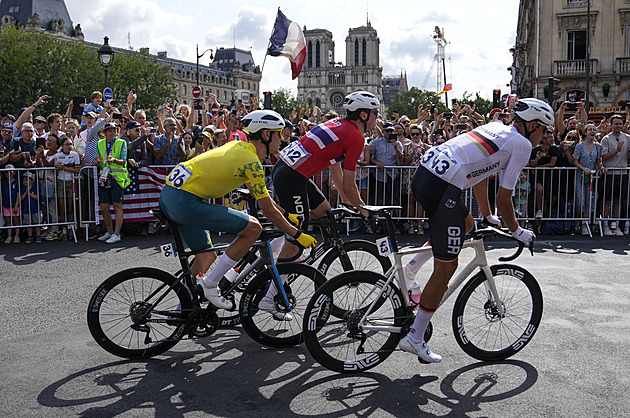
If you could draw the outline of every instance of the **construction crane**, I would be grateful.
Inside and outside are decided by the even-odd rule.
[[[441,29],[437,26],[435,26],[433,38],[437,46],[437,50],[435,56],[435,62],[437,70],[437,78],[436,89],[439,94],[443,89],[446,84],[445,57],[445,47],[448,43],[444,37],[444,28]],[[446,92],[445,98],[448,107],[448,98]]]

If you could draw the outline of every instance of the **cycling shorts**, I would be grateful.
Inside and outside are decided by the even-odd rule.
[[[288,212],[302,215],[304,219],[301,229],[305,230],[308,227],[310,210],[317,208],[322,203],[326,200],[323,194],[313,181],[307,178],[287,165],[284,161],[280,160],[274,166],[272,173],[273,188],[279,201],[279,205]]]
[[[456,260],[461,250],[466,231],[465,226],[465,220],[469,212],[461,198],[462,190],[455,186],[441,179],[422,166],[418,166],[411,185],[414,198],[424,209],[429,221],[430,240],[434,258],[443,261]]]
[[[160,207],[166,216],[177,224],[182,238],[189,248],[194,251],[212,247],[212,242],[210,236],[210,231],[221,232],[239,233],[248,225],[250,218],[248,214],[224,206],[206,203],[202,198],[184,190],[177,189],[169,185],[165,185],[159,197]]]

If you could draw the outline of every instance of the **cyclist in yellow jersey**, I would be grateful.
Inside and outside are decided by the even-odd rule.
[[[265,185],[263,168],[260,161],[271,153],[277,153],[281,142],[281,130],[284,126],[284,120],[278,113],[268,110],[258,110],[247,115],[247,125],[244,129],[248,136],[250,143],[234,141],[204,153],[175,167],[168,177],[160,196],[160,207],[168,217],[178,224],[182,238],[193,251],[212,247],[209,231],[237,233],[237,237],[229,246],[210,273],[200,283],[208,300],[218,308],[231,309],[233,304],[221,295],[218,285],[222,277],[243,257],[259,236],[262,228],[257,219],[242,212],[224,206],[207,203],[203,200],[220,197],[245,183],[249,184],[252,192],[264,214],[276,227],[294,238],[305,248],[316,245],[315,238],[301,231],[290,223],[298,225],[298,217],[283,210],[271,199]],[[191,268],[192,274],[205,273],[216,259],[215,252],[198,253]]]

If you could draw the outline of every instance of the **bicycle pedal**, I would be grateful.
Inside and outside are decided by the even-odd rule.
[[[219,286],[220,289],[222,294],[225,296],[225,292],[227,292],[230,288],[232,285],[232,284],[227,278],[223,277],[220,281],[218,286]]]
[[[200,284],[196,284],[194,288],[194,293],[199,297],[201,302],[204,303],[204,302],[208,302],[208,299],[205,298],[205,295],[203,289]]]

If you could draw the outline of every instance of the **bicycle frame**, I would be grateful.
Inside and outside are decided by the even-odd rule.
[[[469,239],[464,242],[463,248],[471,248],[475,250],[475,255],[457,275],[449,281],[449,285],[439,305],[440,306],[456,291],[477,268],[485,275],[486,279],[485,283],[488,291],[488,295],[494,300],[501,316],[504,315],[504,308],[501,302],[495,285],[493,276],[488,265],[483,239]],[[359,329],[366,330],[395,332],[400,333],[403,329],[400,327],[396,327],[366,324],[366,319],[380,298],[385,294],[390,292],[389,285],[396,276],[398,284],[403,294],[403,303],[408,310],[411,307],[408,289],[406,283],[402,261],[403,256],[412,254],[428,252],[433,249],[429,246],[425,247],[403,250],[399,250],[394,253],[395,262],[391,269],[385,274],[386,280],[378,294],[374,299],[359,322]],[[374,293],[374,289],[365,297],[365,301]]]

